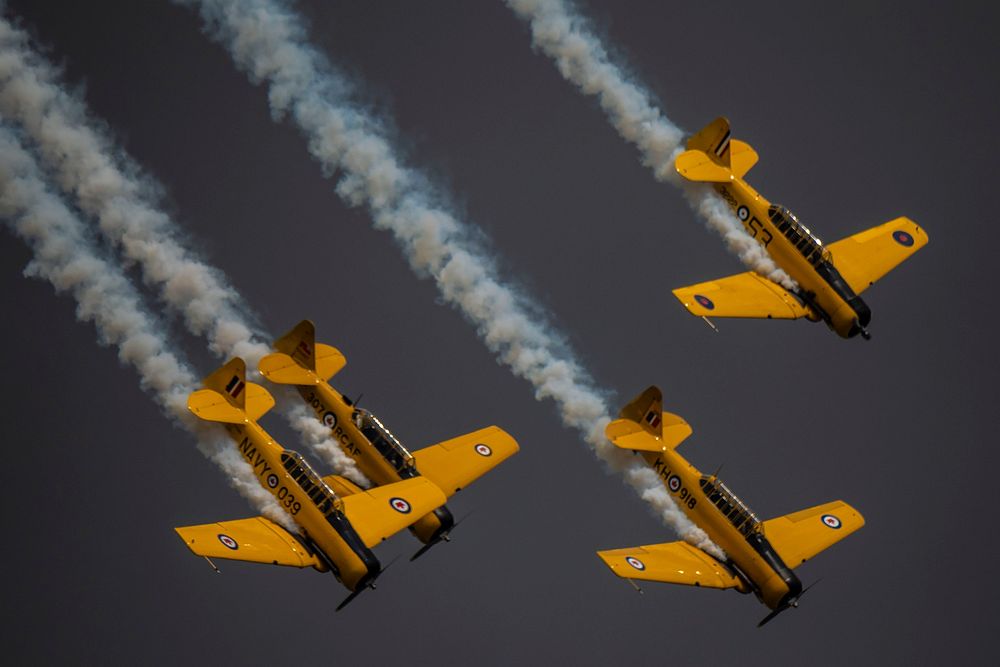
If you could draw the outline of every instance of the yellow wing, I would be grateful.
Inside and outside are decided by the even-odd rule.
[[[418,477],[357,492],[342,498],[344,513],[366,546],[372,547],[417,521],[422,517],[445,503],[446,497],[434,483],[422,477]]]
[[[596,553],[614,573],[623,578],[635,579],[722,589],[737,587],[741,584],[721,563],[708,554],[682,541],[651,545],[622,549],[600,551]]]
[[[793,569],[862,527],[865,522],[863,517],[851,506],[841,501],[835,501],[773,519],[764,522],[764,534],[787,565]]]
[[[514,438],[498,427],[492,426],[413,452],[417,469],[422,476],[432,481],[449,497],[469,484],[517,452],[520,448]]]
[[[727,277],[673,290],[674,294],[693,315],[743,318],[796,319],[806,316],[810,313],[794,296],[779,285],[753,272],[746,272]]]
[[[835,266],[855,292],[861,293],[926,244],[929,240],[927,234],[913,221],[905,217],[901,217],[828,245]]]
[[[178,534],[193,553],[200,556],[297,567],[320,566],[320,561],[286,530],[264,517],[253,517],[245,519],[193,526],[174,528]]]

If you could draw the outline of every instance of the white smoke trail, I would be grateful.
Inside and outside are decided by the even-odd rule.
[[[254,82],[267,84],[271,108],[276,120],[289,115],[307,137],[310,152],[328,174],[341,171],[336,190],[350,205],[367,205],[377,228],[391,231],[417,273],[432,276],[445,301],[457,307],[477,328],[479,335],[501,362],[533,385],[537,399],[554,399],[564,423],[580,431],[596,455],[624,474],[625,479],[686,539],[721,555],[721,551],[678,510],[655,475],[632,457],[616,449],[604,438],[603,429],[609,420],[607,406],[590,379],[546,326],[530,317],[533,309],[497,276],[490,260],[470,239],[469,230],[450,213],[433,204],[437,199],[421,175],[399,163],[392,147],[377,131],[378,124],[363,111],[337,98],[349,86],[316,50],[307,45],[301,19],[283,3],[266,0],[180,0],[181,4],[197,4],[211,34],[228,48],[235,62]]]
[[[223,470],[232,485],[263,514],[295,531],[295,525],[273,497],[260,486],[253,471],[224,435],[195,418],[187,409],[187,396],[200,386],[188,366],[170,346],[161,333],[164,328],[142,304],[140,296],[120,269],[100,257],[82,222],[72,214],[58,197],[46,189],[37,165],[8,128],[0,124],[0,217],[33,250],[34,258],[25,270],[25,275],[45,279],[59,292],[69,292],[77,302],[77,318],[94,323],[101,344],[116,346],[120,360],[132,366],[138,373],[142,388],[149,392],[169,417],[195,436],[200,450]]]
[[[178,237],[178,227],[158,205],[159,185],[141,174],[140,169],[123,154],[89,114],[83,102],[66,91],[58,82],[58,72],[30,47],[29,36],[0,17],[0,115],[19,124],[32,141],[46,168],[66,195],[74,198],[80,210],[96,219],[102,234],[120,250],[128,262],[139,264],[145,282],[159,288],[161,298],[172,311],[180,313],[189,332],[207,338],[211,350],[222,358],[244,357],[251,374],[256,374],[257,361],[271,349],[259,339],[271,339],[243,315],[249,310],[219,270],[213,268],[185,248]],[[367,481],[350,458],[344,455],[330,435],[318,439],[316,429],[297,418],[297,400],[280,400],[278,410],[333,470],[367,486]]]
[[[650,93],[631,80],[619,67],[610,62],[606,51],[580,14],[572,10],[564,0],[503,0],[516,14],[530,23],[533,44],[554,60],[561,75],[587,95],[596,96],[602,109],[622,137],[639,148],[642,163],[653,170],[655,178],[681,187],[690,204],[703,218],[708,226],[723,237],[728,248],[749,268],[790,289],[796,288],[795,282],[776,265],[760,244],[747,234],[742,225],[709,186],[688,181],[679,176],[674,167],[674,159],[682,150],[683,131],[666,118],[652,102]]]

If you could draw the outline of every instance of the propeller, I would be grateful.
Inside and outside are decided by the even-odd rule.
[[[397,555],[369,581],[367,585],[352,592],[337,606],[335,611],[339,611],[345,607],[357,597],[362,591],[369,589],[376,590],[375,580],[382,575],[398,560],[399,556]]]
[[[799,600],[804,596],[807,591],[821,581],[818,579],[800,592],[799,595],[780,606],[774,610],[758,623],[758,628],[762,627],[773,619],[782,612],[790,608],[797,608]]]
[[[459,525],[472,515],[473,511],[470,511],[457,521],[448,532],[443,534],[438,538],[424,545],[408,559],[412,562],[424,554],[433,546],[442,541],[449,542],[451,534]]]

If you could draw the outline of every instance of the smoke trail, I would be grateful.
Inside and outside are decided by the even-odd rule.
[[[69,292],[77,302],[77,318],[94,323],[101,344],[116,346],[120,360],[132,366],[138,372],[141,387],[149,392],[169,417],[196,437],[200,451],[221,468],[233,486],[263,514],[296,532],[295,525],[273,497],[260,486],[253,471],[225,436],[193,416],[187,409],[187,396],[200,385],[188,366],[162,337],[163,326],[142,306],[140,297],[121,270],[100,257],[82,222],[67,209],[60,199],[46,189],[37,166],[6,126],[0,125],[0,217],[33,251],[34,257],[25,270],[25,275],[45,279],[59,292]]]
[[[80,210],[96,219],[101,233],[119,249],[128,262],[139,264],[145,283],[158,287],[162,299],[172,311],[180,313],[189,332],[207,338],[211,350],[221,358],[244,357],[252,375],[256,373],[257,361],[271,349],[259,339],[271,339],[243,314],[250,311],[222,273],[192,254],[178,239],[178,226],[158,207],[159,185],[141,174],[139,167],[117,149],[98,123],[88,115],[85,105],[58,85],[58,72],[30,47],[27,35],[0,17],[0,115],[20,124],[37,148],[43,162],[65,194],[74,198]],[[314,427],[297,417],[297,399],[288,400],[286,393],[279,393],[278,410],[333,470],[368,487],[368,482],[331,436],[319,437]]]
[[[583,18],[562,0],[503,0],[516,14],[530,23],[533,44],[553,59],[563,77],[578,87],[587,95],[596,96],[602,109],[621,136],[640,150],[642,163],[653,170],[655,178],[682,188],[690,204],[704,219],[708,227],[722,236],[728,248],[749,268],[790,289],[796,288],[795,282],[777,266],[766,252],[745,230],[729,209],[707,185],[688,181],[679,176],[674,168],[674,158],[684,150],[681,142],[685,133],[665,117],[651,101],[651,94],[632,81],[619,67],[611,63],[606,52]]]
[[[518,376],[527,379],[535,389],[536,399],[553,398],[564,423],[580,431],[595,453],[623,476],[685,539],[722,554],[678,509],[653,473],[630,456],[614,448],[602,435],[609,418],[605,401],[559,339],[530,314],[534,309],[499,279],[490,259],[471,241],[468,228],[434,203],[438,199],[421,175],[399,163],[390,144],[377,132],[378,123],[363,111],[340,101],[339,96],[351,87],[316,50],[306,45],[301,19],[284,4],[267,0],[228,2],[221,0],[178,0],[183,4],[197,4],[212,36],[227,47],[238,67],[247,73],[253,82],[267,84],[272,113],[277,121],[288,114],[307,138],[310,151],[326,173],[342,172],[335,190],[352,206],[366,205],[377,228],[390,231],[419,275],[431,275],[445,301],[456,307],[472,322],[489,349]]]

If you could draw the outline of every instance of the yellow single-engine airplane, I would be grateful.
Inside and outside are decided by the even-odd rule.
[[[444,503],[447,498],[434,483],[419,477],[365,491],[341,484],[345,481],[334,475],[321,478],[298,453],[280,447],[256,421],[274,405],[273,397],[262,387],[246,381],[244,360],[236,357],[204,380],[204,388],[189,395],[188,408],[200,419],[222,423],[266,491],[270,492],[299,528],[295,533],[262,516],[175,529],[191,551],[208,559],[220,558],[331,571],[351,593],[338,607],[338,611],[366,588],[372,587],[382,568],[371,548]],[[334,488],[343,489],[339,497]]]
[[[863,526],[864,517],[843,501],[831,502],[763,522],[714,475],[704,475],[676,452],[676,448],[693,430],[681,417],[662,411],[661,391],[655,386],[647,389],[621,410],[620,418],[607,425],[606,435],[615,446],[641,455],[657,474],[678,506],[725,554],[725,561],[683,541],[596,552],[619,577],[722,589],[733,588],[742,593],[752,592],[773,611],[758,624],[763,625],[784,610],[796,606],[804,591],[801,582],[792,570]]]
[[[842,337],[848,338],[860,334],[867,340],[871,311],[859,295],[928,242],[927,233],[907,217],[901,217],[826,246],[787,209],[765,199],[742,178],[758,160],[758,155],[748,144],[731,138],[729,121],[721,116],[693,136],[675,162],[676,170],[687,180],[713,183],[716,191],[733,210],[749,234],[763,246],[775,263],[798,284],[790,290],[752,271],[673,290],[674,294],[692,314],[705,318],[709,316],[750,318],[822,320]]]
[[[294,385],[320,421],[330,429],[331,435],[355,462],[362,473],[375,485],[379,486],[422,477],[434,483],[449,497],[517,452],[519,447],[515,439],[498,427],[492,426],[410,453],[388,429],[371,413],[357,406],[330,386],[327,381],[345,366],[347,360],[336,348],[315,341],[315,329],[312,321],[304,320],[273,344],[277,352],[264,357],[259,364],[260,373],[273,383]],[[418,519],[409,529],[424,545],[411,559],[415,559],[440,540],[447,540],[449,531],[456,525],[450,509],[442,505]],[[358,487],[348,480],[340,478],[334,488],[343,493],[357,492]]]

